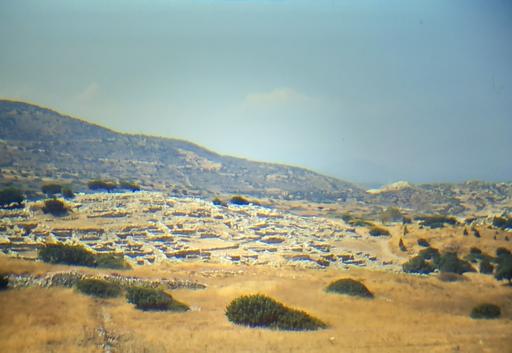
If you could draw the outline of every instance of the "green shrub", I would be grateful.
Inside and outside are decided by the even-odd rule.
[[[417,241],[417,244],[420,246],[425,247],[429,247],[430,245],[430,244],[427,240],[423,238],[419,238]]]
[[[133,192],[140,191],[141,189],[140,185],[134,182],[122,181],[120,181],[118,187],[119,189],[128,190]]]
[[[175,300],[172,296],[158,289],[139,287],[131,287],[127,289],[127,299],[129,303],[135,304],[136,308],[145,311],[168,311],[181,312],[188,311],[189,307],[185,304]]]
[[[124,256],[122,254],[106,253],[101,254],[96,254],[95,259],[96,267],[100,268],[123,269],[127,269],[131,266],[124,260]]]
[[[3,290],[7,289],[9,281],[8,278],[8,276],[4,274],[0,274],[0,291]]]
[[[212,204],[218,206],[225,206],[223,207],[227,206],[227,203],[226,202],[221,200],[219,197],[215,197],[212,201]]]
[[[340,279],[329,284],[325,291],[330,292],[341,294],[346,294],[346,295],[362,297],[367,298],[373,298],[373,295],[368,289],[365,285],[358,281],[351,279]]]
[[[493,225],[496,227],[504,230],[508,228],[512,228],[512,218],[507,218],[496,216],[493,220]]]
[[[431,263],[427,261],[421,256],[416,256],[412,258],[407,262],[402,265],[403,271],[407,273],[428,274],[432,273],[435,269],[435,266]]]
[[[510,285],[511,283],[512,285],[512,255],[506,254],[507,253],[503,254],[497,258],[497,265],[495,274],[495,278],[498,280],[508,280]]]
[[[41,190],[42,192],[48,196],[52,196],[58,194],[60,194],[62,191],[62,185],[55,183],[50,183],[42,185]]]
[[[315,330],[326,327],[326,324],[319,320],[302,311],[289,308],[273,299],[263,295],[256,295],[242,296],[233,300],[226,308],[226,315],[230,321],[236,324],[252,327],[264,327],[283,330]]]
[[[13,188],[5,188],[7,189],[0,190],[0,207],[7,207],[11,205],[12,204],[14,204],[13,208],[14,207],[21,207],[21,203],[23,202],[25,198],[23,194],[20,190]]]
[[[499,306],[492,304],[484,303],[486,304],[481,304],[473,308],[470,315],[472,319],[495,319],[501,316],[501,310]]]
[[[500,247],[496,249],[496,255],[498,258],[501,257],[509,255],[509,256],[512,255],[512,253],[507,249],[503,247]]]
[[[65,187],[63,187],[62,192],[63,197],[67,199],[71,199],[75,197],[75,195],[72,190],[71,187],[67,186]]]
[[[370,227],[374,226],[372,222],[359,218],[354,218],[348,221],[349,225],[353,226],[354,227]]]
[[[104,280],[96,279],[83,279],[79,280],[76,286],[77,290],[85,294],[97,297],[103,298],[107,298],[118,297],[121,292],[121,288],[117,285],[113,283]]]
[[[390,222],[402,222],[403,220],[403,216],[399,209],[395,207],[389,207],[380,213],[380,218],[383,223]]]
[[[65,204],[61,200],[53,199],[49,199],[44,201],[44,205],[42,209],[44,213],[48,213],[53,215],[56,216],[61,216],[67,214],[68,210]]]
[[[388,230],[381,227],[376,226],[372,226],[369,231],[369,235],[376,237],[381,236],[389,236],[390,234],[390,232]]]
[[[471,266],[469,262],[459,259],[456,253],[452,252],[447,252],[440,257],[438,267],[441,272],[447,272],[459,274],[462,274],[466,272],[475,272],[475,269]]]
[[[112,181],[100,180],[92,180],[88,182],[88,185],[89,189],[94,191],[99,190],[104,190],[108,192],[110,192],[117,188],[118,184]]]
[[[479,269],[480,273],[485,274],[492,274],[494,270],[494,266],[490,263],[489,259],[485,258],[480,262]]]
[[[78,266],[97,267],[103,268],[124,269],[129,268],[129,265],[124,261],[124,257],[119,254],[108,253],[100,254],[94,254],[83,247],[79,245],[51,244],[47,244],[38,251],[38,258],[43,261],[48,263],[72,265]]]
[[[96,262],[93,254],[81,246],[75,246],[60,244],[48,244],[39,250],[38,258],[45,262],[57,264],[62,264],[84,266],[94,267]]]
[[[420,225],[423,226],[431,228],[440,228],[444,227],[445,224],[454,225],[458,224],[457,220],[455,218],[441,215],[436,215],[428,216],[430,215],[425,215],[423,216],[418,216],[417,215],[416,220],[418,220]]]
[[[241,196],[233,196],[230,200],[229,202],[232,204],[239,205],[249,205],[250,203],[250,201],[245,198]]]

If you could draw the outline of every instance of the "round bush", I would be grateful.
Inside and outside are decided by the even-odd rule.
[[[135,304],[136,308],[145,311],[168,311],[181,312],[188,311],[189,307],[185,304],[175,300],[172,296],[158,289],[139,287],[132,287],[127,289],[127,293],[126,296],[129,303]]]
[[[302,311],[291,309],[269,297],[260,294],[256,295],[242,296],[233,300],[226,308],[226,315],[230,321],[236,324],[252,327],[263,327],[284,330],[293,330],[297,331],[304,330],[315,330],[326,327],[326,324],[319,320]]]
[[[501,316],[501,310],[499,306],[492,304],[484,303],[486,304],[481,304],[473,308],[470,315],[472,319],[495,319]]]
[[[443,254],[439,260],[439,270],[442,272],[449,272],[451,273],[462,274],[466,272],[475,272],[475,269],[466,261],[459,259],[456,253],[450,252],[446,252],[448,253]]]
[[[407,273],[428,274],[434,271],[436,267],[432,264],[426,261],[422,256],[418,255],[418,256],[414,257],[407,262],[402,265],[403,271]]]
[[[104,280],[96,279],[85,279],[78,281],[76,286],[77,290],[85,294],[97,297],[104,298],[110,298],[119,296],[121,292],[121,288],[117,285],[113,283]]]
[[[364,284],[355,280],[351,279],[340,279],[329,284],[325,291],[341,294],[346,294],[346,295],[362,297],[367,298],[373,298],[373,295]]]
[[[68,211],[65,205],[61,200],[53,199],[47,199],[49,200],[45,200],[43,209],[42,209],[44,213],[49,213],[55,216],[58,216],[65,215]]]

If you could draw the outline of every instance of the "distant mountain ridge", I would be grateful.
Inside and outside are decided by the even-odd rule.
[[[211,196],[221,194],[229,195],[238,194],[288,200],[304,200],[322,202],[350,202],[377,210],[392,206],[422,212],[456,214],[487,211],[512,213],[512,182],[490,183],[473,181],[457,184],[438,183],[414,185],[403,181],[367,191],[355,184],[319,174],[306,169],[277,164],[257,162],[218,154],[193,143],[176,139],[119,133],[109,129],[61,114],[53,110],[22,102],[0,100],[0,187],[14,185],[30,191],[38,191],[43,182],[53,180],[72,184],[75,190],[85,190],[87,181],[95,178],[135,181],[141,183],[144,189],[166,191],[176,195]]]
[[[264,197],[317,200],[344,200],[348,198],[364,199],[364,190],[351,183],[322,175],[305,169],[277,164],[254,162],[243,159],[220,155],[192,143],[176,139],[119,133],[106,128],[64,115],[49,109],[22,102],[0,100],[0,167],[2,171],[2,183],[6,184],[13,180],[8,176],[19,173],[34,181],[42,178],[67,180],[78,185],[95,178],[137,180],[149,189],[211,194],[219,193],[230,194],[236,193]]]

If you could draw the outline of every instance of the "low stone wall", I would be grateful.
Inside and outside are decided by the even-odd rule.
[[[48,273],[44,275],[37,276],[28,274],[16,275],[18,274],[8,274],[8,287],[13,288],[42,287],[40,288],[59,287],[74,287],[80,279],[100,279],[115,283],[123,287],[137,286],[154,288],[163,287],[167,289],[177,289],[181,288],[192,289],[205,289],[206,285],[195,281],[174,279],[152,279],[129,276],[115,275],[109,275],[97,274],[93,275],[76,272],[58,272]]]

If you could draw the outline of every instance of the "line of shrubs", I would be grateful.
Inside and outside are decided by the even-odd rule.
[[[38,250],[38,258],[45,262],[55,264],[64,264],[68,265],[117,269],[126,269],[130,268],[129,264],[124,260],[123,254],[107,253],[97,254],[90,251],[79,245],[72,245],[62,244],[58,244],[47,244]]]
[[[160,289],[140,287],[129,287],[124,289],[119,285],[105,280],[97,279],[82,279],[77,283],[76,288],[80,293],[100,298],[111,298],[120,297],[124,290],[126,298],[129,303],[134,304],[137,309],[145,311],[166,311],[181,312],[188,311],[189,307],[185,304],[174,299],[171,295]]]
[[[497,280],[505,280],[512,281],[512,256],[510,251],[504,248],[498,248],[496,252],[496,257],[485,254],[479,249],[475,247],[471,248],[469,253],[464,259],[460,259],[456,252],[446,252],[442,254],[436,249],[431,247],[427,247],[419,252],[417,256],[413,257],[402,266],[405,273],[429,274],[437,270],[443,273],[453,273],[461,275],[467,272],[476,272],[475,268],[470,263],[479,264],[479,271],[483,274],[493,274]]]

